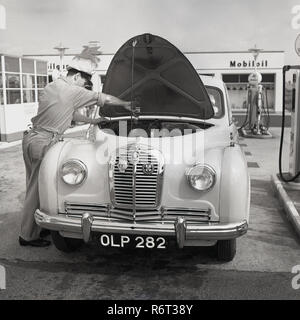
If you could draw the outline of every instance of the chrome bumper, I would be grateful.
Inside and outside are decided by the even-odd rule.
[[[236,238],[246,233],[248,228],[248,225],[246,220],[236,223],[200,225],[188,225],[183,217],[177,218],[174,224],[154,224],[132,223],[123,223],[108,221],[94,217],[89,213],[84,213],[81,217],[51,216],[38,210],[35,212],[35,218],[36,222],[40,227],[56,231],[62,231],[81,234],[85,242],[89,241],[92,232],[130,234],[152,235],[163,236],[171,236],[176,237],[177,243],[180,248],[184,247],[185,241],[192,240],[226,240]]]

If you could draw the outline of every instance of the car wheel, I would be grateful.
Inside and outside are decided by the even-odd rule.
[[[229,262],[230,261],[235,257],[236,251],[236,239],[232,239],[230,240],[219,240],[217,243],[217,256],[218,260],[223,261]]]
[[[53,242],[56,248],[59,250],[67,253],[75,251],[83,244],[83,240],[79,239],[67,238],[60,235],[58,231],[51,231],[51,234]]]

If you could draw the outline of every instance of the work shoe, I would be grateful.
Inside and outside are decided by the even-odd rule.
[[[19,243],[21,246],[25,246],[42,247],[46,247],[51,245],[51,241],[45,240],[40,238],[35,240],[27,241],[20,237],[19,238]]]

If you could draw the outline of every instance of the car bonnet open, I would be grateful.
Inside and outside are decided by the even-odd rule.
[[[136,98],[141,108],[140,115],[175,116],[183,116],[206,120],[214,117],[214,111],[210,99],[200,78],[193,66],[185,56],[176,47],[166,40],[158,36],[150,34],[143,34],[132,38],[125,43],[117,52],[114,56],[111,62],[108,70],[103,88],[104,93],[110,94],[129,101]],[[116,117],[129,115],[129,112],[120,107],[112,107],[104,106],[101,111],[102,115],[108,117]]]

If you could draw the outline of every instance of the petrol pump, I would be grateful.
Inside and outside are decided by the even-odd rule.
[[[300,65],[292,66],[288,65],[283,67],[283,90],[282,113],[282,122],[279,155],[279,173],[276,175],[272,175],[271,180],[276,195],[282,204],[289,221],[292,223],[298,236],[300,237],[300,206],[299,202],[300,190]],[[294,72],[293,77],[292,103],[291,108],[291,126],[290,141],[289,164],[289,171],[285,173],[282,172],[282,166],[283,146],[285,125],[286,93],[286,73],[291,70]],[[300,56],[300,49],[298,52],[298,41],[300,39],[299,35],[296,40],[296,51]]]
[[[260,49],[259,50],[256,46],[248,51],[253,54],[254,60],[254,64],[255,68],[254,72],[250,74],[248,78],[247,93],[247,101],[246,99],[247,111],[246,116],[243,125],[239,129],[240,135],[250,138],[271,138],[272,136],[269,132],[269,110],[268,103],[267,94],[266,90],[261,83],[262,81],[262,75],[257,70],[257,66],[256,61],[260,52],[264,50]]]
[[[282,121],[281,138],[280,142],[279,161],[279,178],[285,182],[289,182],[291,186],[295,183],[294,186],[300,189],[300,66],[283,66],[283,100]],[[292,101],[291,112],[291,123],[290,142],[289,165],[289,172],[285,173],[282,172],[282,155],[283,143],[285,124],[285,108],[286,110],[285,101],[285,94],[286,72],[291,71],[289,70],[294,70],[293,79]]]
[[[247,112],[245,120],[239,131],[242,136],[250,138],[271,138],[272,136],[269,131],[269,110],[268,105],[267,94],[265,89],[261,83],[262,79],[262,75],[256,71],[249,75],[248,79],[247,92]]]

